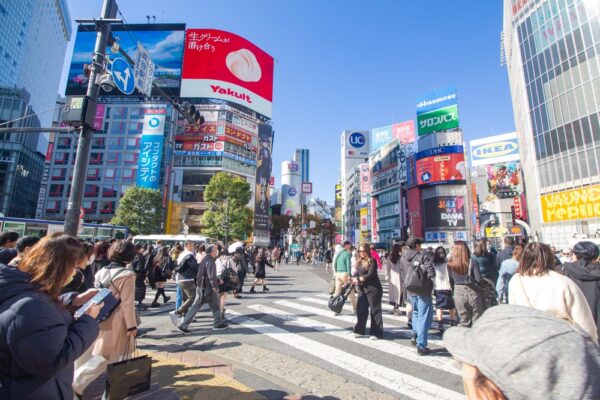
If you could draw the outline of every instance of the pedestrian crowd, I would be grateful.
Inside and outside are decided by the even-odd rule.
[[[249,248],[238,242],[227,248],[223,244],[199,245],[190,241],[170,247],[159,241],[154,245],[135,244],[130,240],[99,241],[93,245],[62,233],[55,233],[42,238],[28,236],[20,238],[17,232],[0,233],[0,398],[13,400],[32,399],[81,399],[86,388],[106,371],[109,365],[132,358],[136,347],[135,341],[141,323],[140,312],[150,307],[161,307],[160,300],[165,304],[170,302],[172,293],[167,293],[166,281],[174,280],[176,284],[174,311],[169,315],[179,331],[186,334],[195,315],[206,302],[214,316],[213,330],[225,329],[225,307],[228,293],[240,299],[246,276],[252,273],[255,278],[249,293],[254,293],[257,284],[267,293],[266,267],[278,268],[283,255],[279,247],[271,250]],[[150,305],[145,303],[147,285],[156,290]]]
[[[444,342],[456,360],[462,364],[465,391],[469,399],[600,399],[600,393],[600,349],[598,345],[600,321],[600,250],[594,242],[582,241],[570,249],[566,260],[564,250],[559,254],[548,245],[537,242],[516,244],[513,237],[505,237],[502,251],[495,252],[484,239],[478,239],[471,245],[457,240],[449,251],[442,247],[422,249],[423,239],[412,237],[407,242],[396,243],[383,261],[384,276],[388,283],[388,301],[393,306],[392,313],[400,316],[404,305],[413,344],[420,356],[433,354],[428,345],[429,332],[435,317],[439,331],[444,332]],[[330,309],[339,296],[349,297],[357,319],[353,334],[358,338],[365,337],[367,321],[370,317],[369,339],[375,340],[383,338],[383,290],[377,271],[377,253],[366,244],[359,245],[357,252],[349,241],[336,248],[332,262],[335,285],[331,289]],[[450,329],[444,327],[446,312]]]

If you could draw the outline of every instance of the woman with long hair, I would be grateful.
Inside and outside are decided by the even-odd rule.
[[[569,321],[577,326],[585,332],[597,343],[598,335],[596,324],[587,301],[581,290],[573,280],[555,271],[555,258],[549,246],[538,242],[527,244],[524,250],[517,271],[509,283],[509,303],[513,305],[519,305],[533,308],[553,314],[557,317]]]
[[[77,360],[81,365],[77,368],[73,382],[73,388],[78,396],[81,396],[88,385],[105,372],[108,364],[129,358],[135,350],[135,343],[134,339],[137,334],[137,327],[136,314],[134,306],[135,273],[125,267],[134,260],[137,252],[134,244],[125,240],[120,240],[113,243],[108,252],[109,265],[96,273],[96,283],[98,287],[110,289],[114,297],[120,300],[120,304],[104,322],[100,323],[100,333],[87,360]]]
[[[471,327],[472,323],[479,318],[484,311],[484,304],[482,295],[469,285],[473,282],[480,282],[483,278],[479,269],[479,264],[471,261],[471,256],[470,251],[466,243],[462,241],[456,241],[452,250],[450,259],[447,264],[450,278],[454,283],[454,300],[460,319],[459,325],[465,327]]]
[[[169,248],[165,246],[160,249],[159,254],[153,259],[153,270],[154,280],[157,290],[153,303],[150,305],[153,307],[159,307],[158,299],[162,295],[165,305],[171,298],[165,294],[165,282],[171,277],[174,264],[172,259],[169,254]]]
[[[434,293],[436,300],[436,315],[438,323],[438,329],[443,332],[444,331],[443,320],[443,311],[445,310],[449,311],[450,323],[451,326],[457,326],[457,318],[455,305],[452,292],[452,288],[448,270],[447,255],[445,248],[440,246],[435,249],[434,256],[434,266],[436,273],[434,285]]]
[[[92,268],[90,272],[95,276],[98,271],[110,263],[107,257],[108,250],[110,247],[110,243],[107,241],[101,241],[94,244],[94,261],[91,266]]]
[[[82,244],[75,238],[59,232],[45,237],[25,255],[16,268],[0,265],[0,398],[13,400],[30,399],[72,399],[74,395],[71,385],[73,380],[74,361],[90,347],[98,335],[98,324],[95,320],[103,304],[90,307],[83,316],[75,320],[67,307],[82,305],[98,292],[94,289],[83,294],[75,293],[60,294],[82,260]]]
[[[254,289],[256,284],[260,282],[263,287],[263,292],[269,291],[266,285],[266,279],[265,281],[266,273],[266,266],[274,267],[269,261],[264,248],[259,248],[256,257],[256,263],[255,282],[253,283],[249,293],[255,293]]]
[[[401,254],[403,249],[406,245],[404,242],[393,244],[391,255],[385,260],[384,266],[385,274],[385,278],[389,285],[388,290],[389,304],[393,305],[393,314],[400,315],[399,307],[403,305],[403,295],[402,281],[404,279],[400,262]]]
[[[488,279],[492,284],[495,289],[499,274],[499,267],[496,263],[496,256],[492,253],[488,251],[487,242],[485,239],[476,239],[474,243],[473,250],[472,260],[477,263],[480,271],[483,278]]]
[[[370,248],[368,244],[361,244],[358,251],[359,257],[354,277],[352,281],[358,293],[357,306],[357,322],[354,328],[354,333],[355,337],[364,337],[366,330],[366,324],[370,314],[371,321],[370,330],[370,339],[375,340],[383,338],[383,326],[382,305],[383,289],[377,273],[377,263],[371,254]]]

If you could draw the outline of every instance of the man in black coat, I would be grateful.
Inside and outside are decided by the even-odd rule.
[[[18,254],[16,247],[17,242],[19,238],[19,233],[12,231],[5,231],[0,234],[0,263],[3,264],[8,265]]]
[[[512,258],[513,250],[514,250],[515,242],[513,237],[505,237],[503,243],[504,243],[504,247],[496,256],[496,265],[498,270],[500,268],[503,261],[507,260]]]
[[[212,310],[214,320],[213,325],[213,330],[220,330],[225,329],[229,326],[223,322],[220,307],[219,285],[223,283],[218,277],[216,271],[216,265],[215,261],[218,256],[218,248],[213,245],[207,247],[206,255],[199,265],[196,281],[197,282],[196,295],[194,302],[185,315],[183,322],[177,326],[177,330],[183,333],[190,333],[188,327],[194,317],[206,302]]]

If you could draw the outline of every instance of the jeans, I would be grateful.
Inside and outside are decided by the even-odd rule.
[[[428,341],[428,332],[431,326],[433,318],[433,309],[431,296],[425,296],[413,295],[411,299],[412,300],[413,312],[412,322],[413,330],[417,335],[417,345],[419,348],[423,348],[427,347]]]
[[[192,321],[194,317],[200,310],[203,304],[207,303],[212,311],[214,320],[214,326],[219,326],[222,322],[222,318],[220,308],[220,295],[212,290],[208,296],[203,296],[203,289],[199,287],[196,290],[196,294],[195,299],[193,303],[185,315],[183,322],[178,327],[186,329]]]
[[[175,310],[179,310],[180,309],[183,302],[183,293],[180,286],[177,284],[176,294],[175,309]]]

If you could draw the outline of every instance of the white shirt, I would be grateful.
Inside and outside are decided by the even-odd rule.
[[[436,273],[434,285],[435,290],[451,290],[450,279],[448,271],[447,263],[434,263],[434,266]]]
[[[579,287],[569,278],[551,270],[540,276],[522,276],[516,272],[509,283],[509,304],[525,306],[548,312],[559,318],[567,320],[585,331],[597,344],[598,340],[596,325],[588,303]]]

